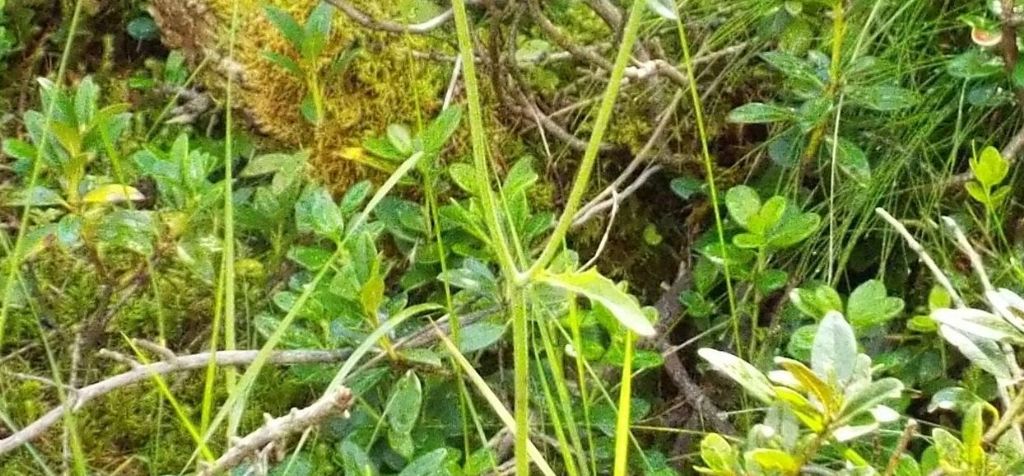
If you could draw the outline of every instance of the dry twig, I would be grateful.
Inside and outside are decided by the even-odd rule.
[[[352,393],[347,387],[341,387],[335,392],[323,396],[309,406],[302,409],[294,409],[287,415],[274,419],[268,417],[263,426],[234,442],[230,448],[215,461],[211,463],[198,474],[201,476],[211,476],[222,473],[241,464],[245,459],[258,453],[265,448],[293,434],[305,431],[320,424],[325,419],[333,415],[347,412],[352,402]]]
[[[47,430],[60,421],[65,411],[77,412],[90,401],[121,388],[150,379],[152,376],[204,368],[209,364],[211,356],[219,366],[238,366],[250,364],[256,357],[259,351],[253,350],[243,351],[220,351],[213,355],[208,352],[178,357],[142,366],[122,355],[111,352],[103,352],[106,356],[120,355],[116,360],[133,362],[132,369],[128,371],[76,390],[70,390],[66,404],[52,409],[41,417],[8,437],[0,441],[0,456],[42,436]],[[350,355],[348,351],[297,350],[299,351],[280,351],[272,353],[268,363],[279,365],[286,365],[339,362],[345,360]]]

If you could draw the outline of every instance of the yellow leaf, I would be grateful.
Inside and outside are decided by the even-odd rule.
[[[86,203],[117,203],[129,201],[139,201],[145,199],[145,196],[135,188],[130,186],[117,184],[109,184],[95,188],[90,191],[83,197],[82,201]]]

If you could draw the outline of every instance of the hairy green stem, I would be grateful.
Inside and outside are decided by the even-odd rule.
[[[462,59],[464,80],[468,105],[473,161],[479,195],[484,209],[484,218],[492,238],[492,244],[503,272],[507,276],[514,276],[516,272],[514,261],[501,221],[499,211],[491,185],[491,172],[489,164],[481,101],[477,76],[475,68],[473,44],[464,0],[456,0],[452,3],[460,55]]]
[[[222,260],[223,264],[222,271],[224,277],[223,302],[224,332],[224,349],[229,351],[237,349],[236,336],[236,312],[235,239],[233,197],[233,181],[234,177],[233,164],[233,116],[232,111],[233,103],[234,75],[229,74],[227,83],[225,113],[226,133],[224,155],[225,159],[224,198],[223,210],[224,232],[222,243],[223,249]],[[232,13],[229,44],[229,58],[234,58],[234,54],[239,11],[238,0],[233,0],[232,5]],[[227,439],[236,436],[242,413],[240,404],[230,415],[227,427]],[[232,367],[225,369],[226,389],[229,394],[237,382],[237,371]]]

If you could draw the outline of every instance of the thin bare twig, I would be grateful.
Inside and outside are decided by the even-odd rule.
[[[449,22],[453,16],[453,11],[449,9],[437,16],[424,22],[416,24],[403,24],[390,21],[375,19],[357,8],[346,0],[326,0],[329,4],[337,8],[362,27],[374,30],[399,34],[426,34]]]
[[[886,467],[885,476],[891,476],[895,474],[901,460],[901,458],[912,439],[917,432],[918,424],[916,420],[911,418],[908,421],[902,433],[899,441],[892,454]]]
[[[214,476],[237,466],[249,457],[255,455],[263,449],[293,434],[305,431],[320,424],[324,420],[333,415],[347,412],[353,400],[351,391],[345,387],[341,387],[335,392],[323,396],[309,406],[302,409],[294,409],[287,415],[274,419],[268,419],[264,425],[233,443],[231,447],[216,460],[201,471],[199,476]]]
[[[604,233],[594,254],[588,262],[581,267],[582,270],[586,270],[595,264],[604,250],[608,242],[619,208],[619,194],[613,190],[611,200],[611,212]]]
[[[255,350],[244,351],[220,351],[211,356],[209,352],[177,357],[173,360],[158,362],[146,365],[136,365],[131,370],[84,387],[75,392],[69,392],[66,404],[52,409],[41,417],[8,437],[0,441],[0,456],[5,454],[41,436],[62,418],[64,411],[77,412],[90,401],[121,388],[150,379],[154,375],[159,375],[203,368],[207,366],[212,357],[219,366],[234,366],[247,365],[254,361],[259,352]],[[270,355],[269,363],[281,365],[340,362],[348,357],[349,351],[297,350],[299,351],[279,351]]]
[[[632,195],[642,187],[649,179],[649,178],[661,170],[663,166],[655,164],[648,167],[628,186],[622,192],[612,191],[612,197],[603,200],[595,203],[591,206],[573,222],[573,227],[578,227],[585,223],[605,210],[618,207],[619,203]]]
[[[920,243],[914,238],[903,224],[897,220],[883,208],[876,208],[876,213],[887,222],[904,238],[911,250],[915,252],[929,269],[938,282],[947,292],[951,297],[953,301],[958,308],[966,308],[965,303],[950,281]]]
[[[663,137],[675,110],[683,97],[683,90],[679,89],[670,103],[661,114],[659,121],[649,139],[622,173],[600,193],[593,198],[578,211],[575,217],[574,226],[579,226],[586,222],[597,212],[592,210],[606,202],[607,198],[613,191],[617,192],[619,187],[645,162],[653,155],[655,148],[663,142]],[[642,176],[634,181],[634,185],[641,182],[647,178]],[[604,204],[603,209],[608,207]]]

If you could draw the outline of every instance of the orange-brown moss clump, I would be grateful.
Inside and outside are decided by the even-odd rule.
[[[391,122],[413,122],[419,112],[428,117],[438,105],[450,67],[415,57],[414,51],[426,51],[439,42],[430,38],[370,31],[355,24],[342,12],[335,12],[331,38],[322,59],[325,66],[342,51],[358,46],[360,52],[342,73],[323,80],[325,102],[324,122],[319,130],[302,116],[299,106],[306,93],[306,83],[265,58],[264,52],[271,51],[297,59],[297,54],[281,33],[265,16],[263,5],[273,5],[291,13],[301,24],[320,0],[153,0],[151,11],[162,31],[164,41],[169,47],[182,49],[195,66],[205,61],[214,73],[201,76],[211,89],[222,90],[228,73],[236,75],[237,92],[234,96],[237,105],[262,132],[286,144],[311,149],[313,170],[331,186],[344,187],[364,175],[364,169],[341,154],[345,148],[358,145],[366,135],[380,133]],[[378,18],[397,18],[400,2],[362,0],[354,3]],[[237,4],[234,54],[228,59],[233,12]]]

